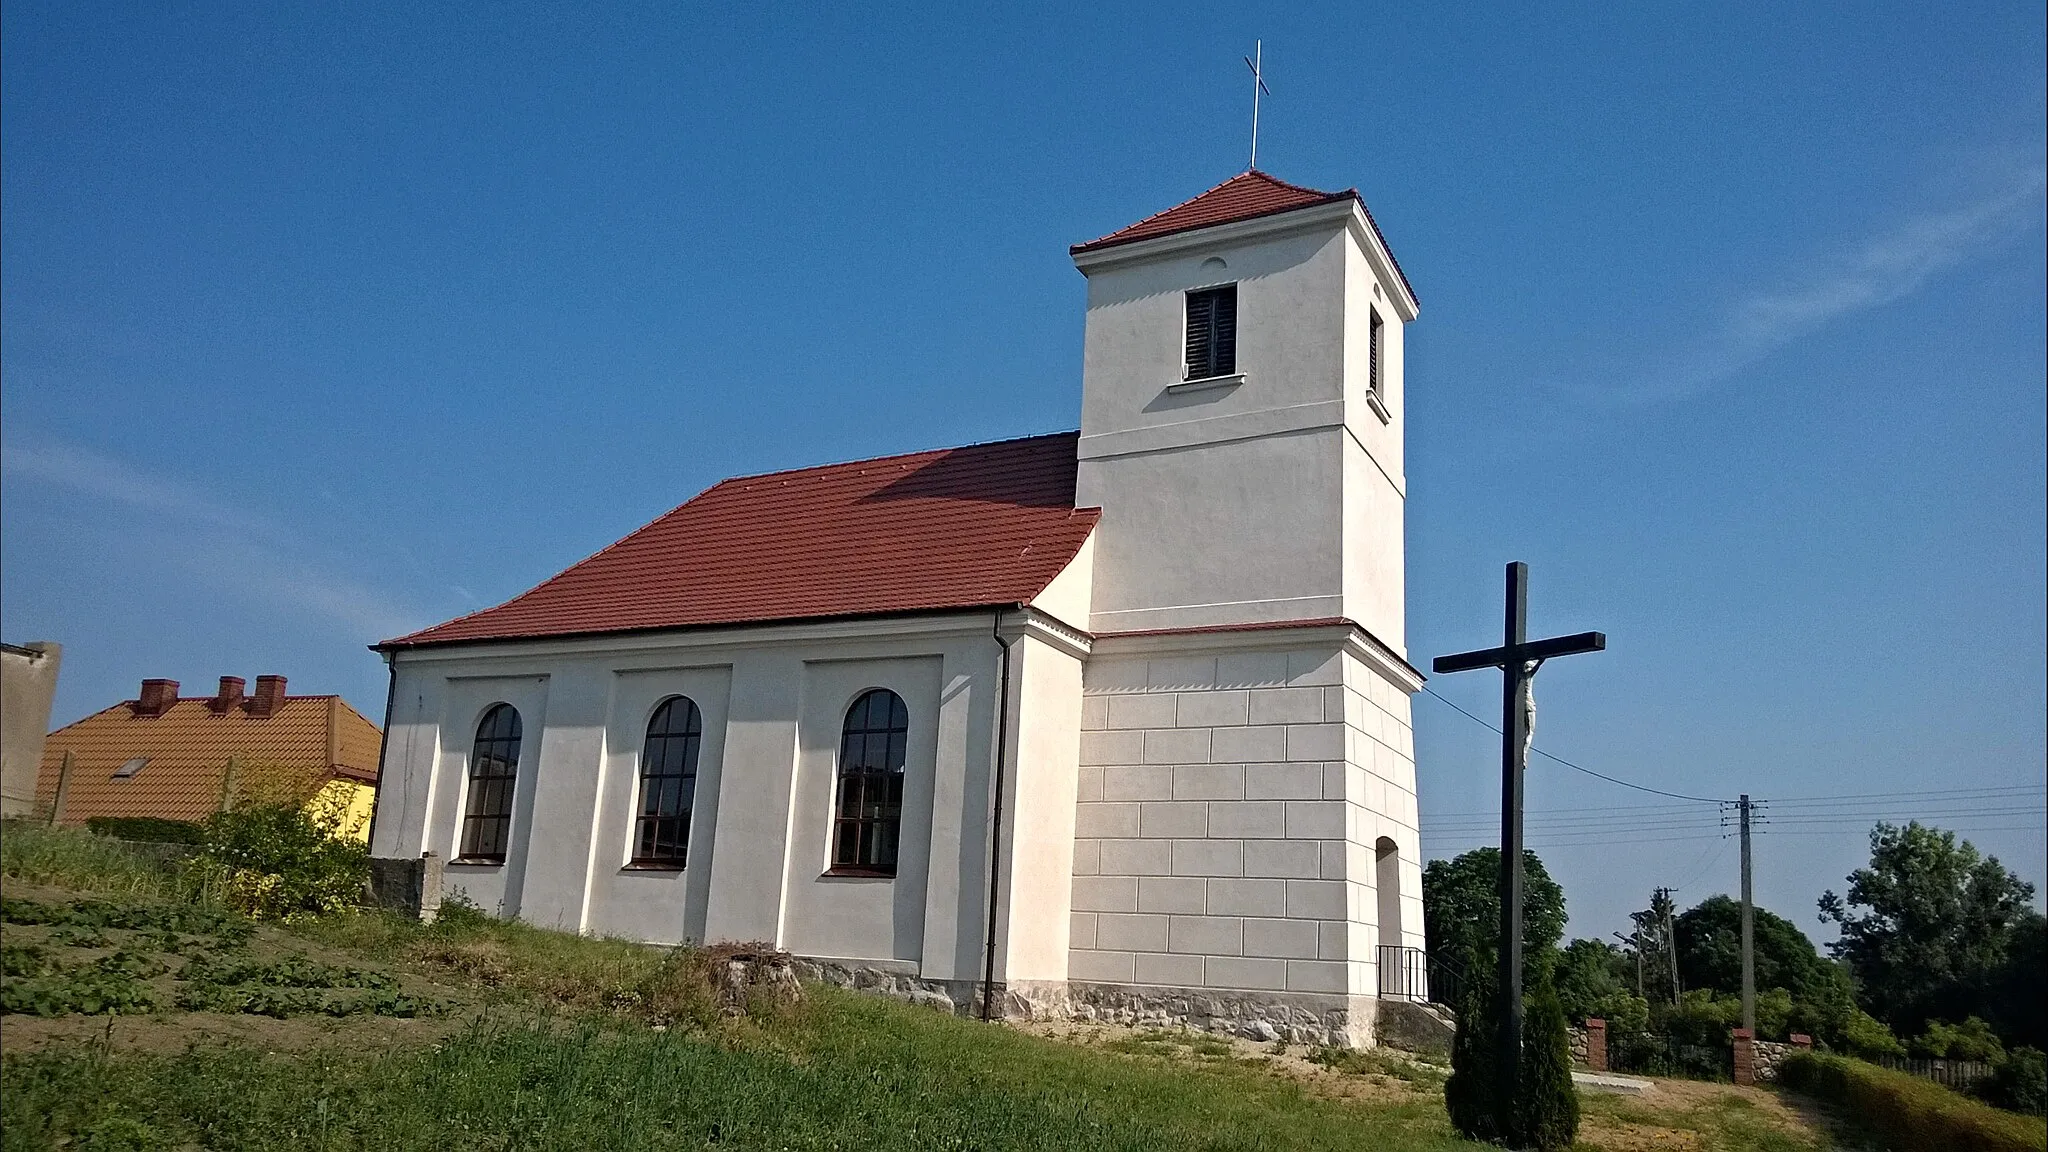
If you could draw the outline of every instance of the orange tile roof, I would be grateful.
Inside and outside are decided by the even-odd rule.
[[[1078,433],[1055,434],[725,480],[611,546],[508,602],[378,645],[386,649],[435,644],[972,608],[1030,601],[1075,557],[1100,514],[1074,505]]]
[[[199,820],[218,810],[228,760],[234,757],[246,785],[271,766],[305,772],[316,778],[376,781],[381,740],[379,728],[335,695],[284,696],[270,716],[253,715],[244,707],[215,712],[211,697],[181,697],[158,716],[137,715],[134,700],[120,703],[52,732],[47,739],[37,785],[37,803],[46,809],[54,802],[64,755],[72,754],[72,773],[65,800],[63,824],[76,825],[97,816]],[[148,757],[147,765],[129,779],[113,779],[114,770],[135,757]]]
[[[1157,237],[1348,200],[1357,202],[1413,300],[1414,292],[1373,217],[1355,188],[1332,193],[1290,184],[1254,168],[1233,177],[1191,199],[1097,239],[1070,247],[1073,256]]]

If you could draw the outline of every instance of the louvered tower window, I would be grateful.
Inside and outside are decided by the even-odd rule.
[[[1237,312],[1237,285],[1231,284],[1186,293],[1186,378],[1192,380],[1234,374]]]
[[[1376,309],[1369,309],[1369,340],[1368,349],[1369,371],[1369,390],[1374,396],[1384,398],[1383,346],[1383,323]]]

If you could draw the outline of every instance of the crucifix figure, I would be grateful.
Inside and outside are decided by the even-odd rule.
[[[1255,55],[1244,59],[1254,78],[1254,104],[1252,121],[1250,159],[1248,169],[1255,169],[1260,98],[1261,93],[1270,94],[1263,79],[1262,68],[1262,41],[1255,41]]]
[[[1545,659],[1605,649],[1604,633],[1590,632],[1533,641],[1526,640],[1528,567],[1520,561],[1506,566],[1506,604],[1505,643],[1499,647],[1438,657],[1432,665],[1435,673],[1444,674],[1484,668],[1499,668],[1503,674],[1502,822],[1500,891],[1501,935],[1498,975],[1502,997],[1499,1043],[1498,1101],[1505,1112],[1516,1098],[1522,1033],[1524,864],[1523,859],[1523,780],[1533,728],[1533,676]]]

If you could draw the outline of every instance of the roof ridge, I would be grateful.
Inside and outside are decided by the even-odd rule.
[[[1189,198],[1094,239],[1070,247],[1076,252],[1091,248],[1122,234],[1142,230],[1145,226],[1181,210],[1241,180],[1254,177],[1286,190],[1317,198],[1322,203],[1334,202],[1348,197],[1362,201],[1355,187],[1339,192],[1330,192],[1284,181],[1262,170],[1249,168]],[[1284,208],[1258,213],[1264,215],[1294,209]]]
[[[760,480],[806,472],[868,464],[876,464],[936,453],[995,446],[1078,434],[1078,429],[1063,429],[1057,431],[916,450],[885,455],[786,468],[760,473],[728,477],[707,488],[705,492],[744,481]]]
[[[1289,182],[1281,179],[1267,172],[1254,168],[1250,168],[1239,175],[1255,175],[1291,190],[1331,199],[1358,195],[1355,186],[1341,191],[1331,192]]]

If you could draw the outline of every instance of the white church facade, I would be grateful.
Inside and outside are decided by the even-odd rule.
[[[1080,431],[728,480],[510,602],[381,644],[393,679],[371,852],[385,858],[440,857],[448,890],[532,924],[652,942],[760,941],[791,952],[822,976],[1010,1016],[1162,1020],[1326,1042],[1368,1044],[1423,934],[1410,696],[1423,682],[1404,653],[1403,328],[1418,311],[1413,292],[1357,193],[1316,193],[1251,170],[1165,212],[1071,251],[1088,287]]]

